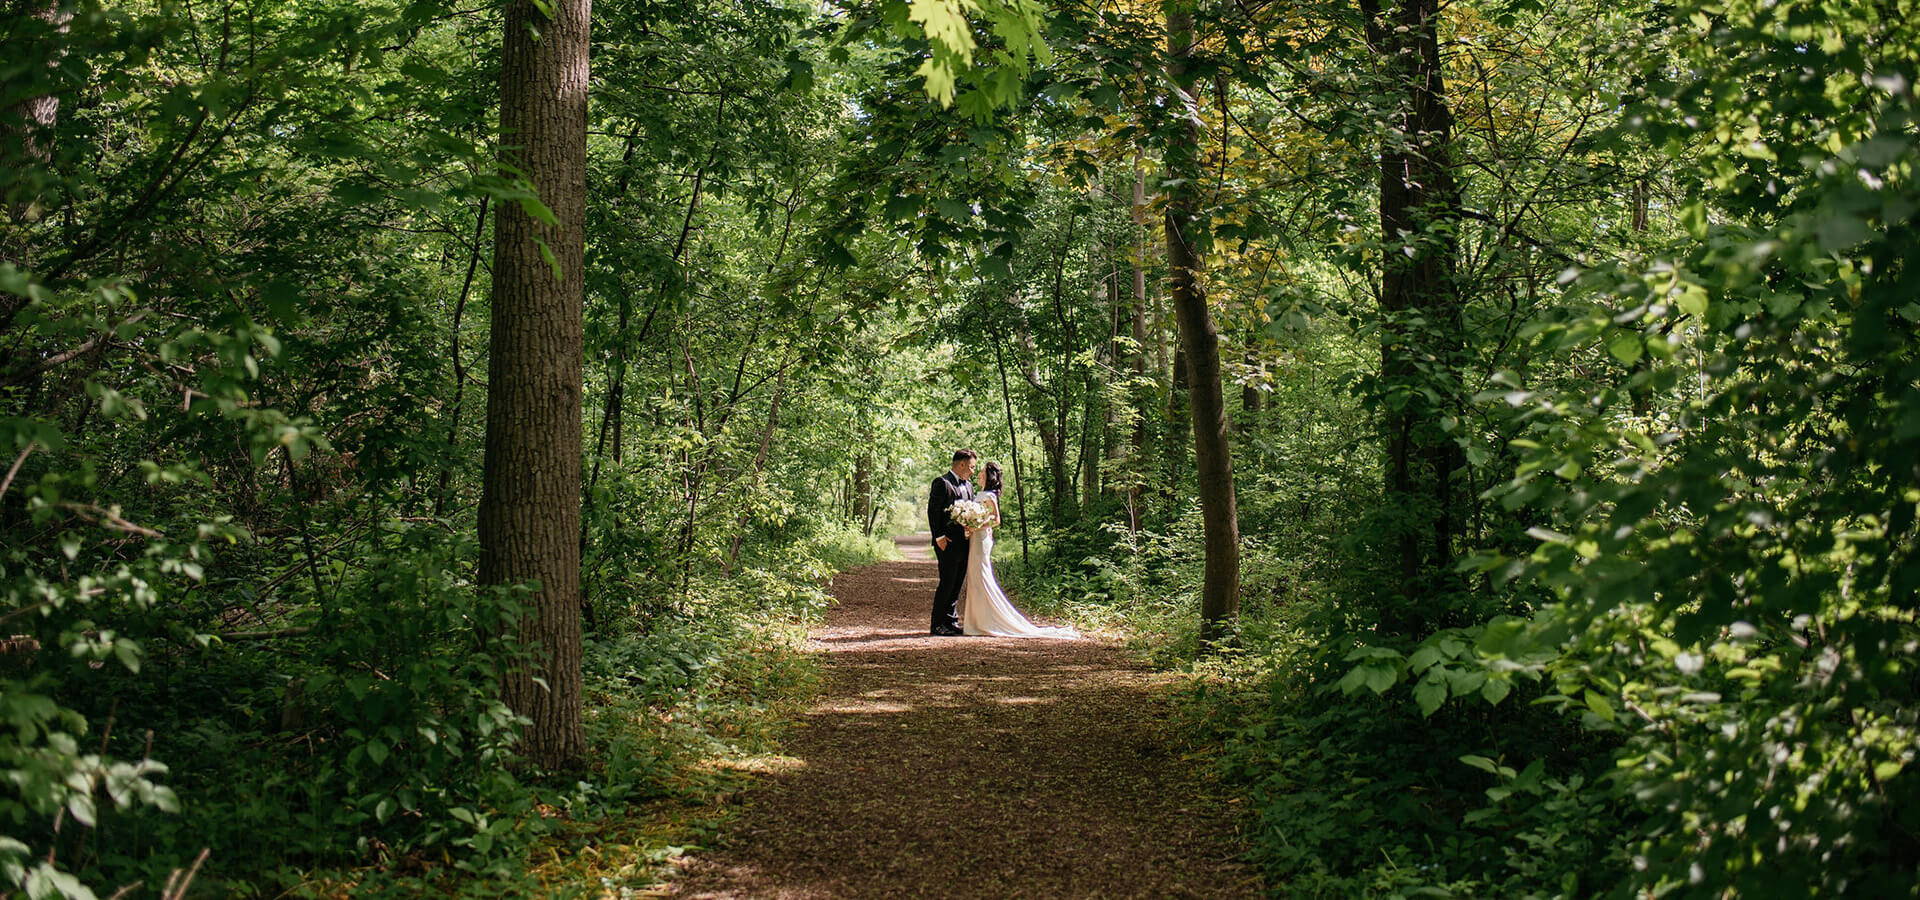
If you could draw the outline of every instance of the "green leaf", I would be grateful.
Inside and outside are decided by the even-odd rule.
[[[1865,221],[1854,215],[1846,213],[1836,213],[1819,221],[1814,228],[1820,247],[1823,251],[1832,252],[1848,249],[1866,240],[1871,236],[1871,232]]]
[[[1409,667],[1412,672],[1418,673],[1423,672],[1441,659],[1442,653],[1437,647],[1429,646],[1423,646],[1412,654],[1409,660]]]
[[[1698,317],[1704,317],[1709,308],[1709,301],[1705,290],[1697,284],[1688,283],[1682,286],[1678,294],[1674,299],[1675,304],[1685,313]]]
[[[551,227],[557,227],[559,223],[556,214],[534,194],[530,192],[518,196],[519,206],[528,216]]]
[[[26,894],[32,900],[41,900],[41,898],[60,897],[70,900],[95,900],[97,895],[75,876],[61,871],[46,863],[41,863],[34,868],[25,881]]]
[[[901,194],[894,194],[885,201],[884,212],[887,218],[897,221],[908,221],[915,217],[921,209],[918,197]]]
[[[1492,774],[1498,774],[1498,766],[1492,759],[1482,756],[1470,755],[1459,756],[1459,761]]]
[[[1482,698],[1491,704],[1497,705],[1511,692],[1511,683],[1507,678],[1496,675],[1489,678],[1480,691]]]
[[[823,263],[838,268],[849,268],[857,265],[857,259],[849,249],[838,241],[828,241],[823,248]]]
[[[1704,204],[1696,202],[1683,207],[1680,212],[1680,223],[1688,235],[1695,240],[1705,240],[1708,233],[1708,223]]]
[[[1608,699],[1594,690],[1587,689],[1583,697],[1586,706],[1598,717],[1608,722],[1615,721],[1615,712],[1611,703]]]
[[[141,649],[137,643],[129,639],[121,638],[114,642],[113,649],[116,657],[128,671],[136,674],[140,671],[141,661]]]
[[[1336,687],[1344,694],[1351,695],[1367,684],[1366,666],[1357,666],[1350,670],[1336,683]]]
[[[74,792],[67,797],[66,808],[76,821],[83,825],[91,827],[96,824],[96,805],[92,793]]]
[[[1440,670],[1433,670],[1414,687],[1413,694],[1423,716],[1431,716],[1444,702],[1447,696],[1447,690],[1444,676]]]
[[[1382,694],[1396,683],[1399,675],[1393,667],[1374,664],[1367,664],[1360,668],[1364,673],[1365,685],[1377,694]]]
[[[1624,332],[1615,336],[1608,344],[1608,349],[1611,355],[1624,365],[1631,366],[1643,357],[1644,345],[1637,333]]]

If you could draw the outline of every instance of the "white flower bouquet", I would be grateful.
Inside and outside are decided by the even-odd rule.
[[[952,504],[948,509],[951,519],[971,531],[997,524],[997,518],[989,507],[979,501],[964,499]]]

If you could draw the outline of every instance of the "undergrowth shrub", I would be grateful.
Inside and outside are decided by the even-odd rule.
[[[153,753],[173,761],[172,786],[180,798],[179,814],[129,813],[95,835],[100,853],[82,857],[90,879],[105,883],[162,878],[201,846],[210,850],[198,884],[245,894],[260,884],[262,860],[277,861],[286,879],[302,868],[359,861],[388,865],[428,859],[480,871],[499,868],[526,844],[528,797],[510,762],[520,720],[497,697],[498,672],[521,652],[506,636],[520,608],[515,590],[479,589],[466,576],[472,543],[434,527],[394,523],[327,602],[283,629],[150,647],[145,679],[130,681],[100,673],[82,684],[96,705],[138,712],[153,729]],[[141,737],[115,737],[131,750]]]

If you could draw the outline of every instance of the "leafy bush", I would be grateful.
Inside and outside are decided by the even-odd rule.
[[[1914,144],[1916,35],[1912,21],[1828,3],[1732,3],[1680,13],[1671,24],[1671,50],[1690,67],[1684,81],[1654,80],[1628,119],[1629,127],[1698,159],[1698,179],[1715,190],[1683,211],[1690,241],[1662,256],[1567,273],[1586,313],[1533,328],[1538,354],[1607,353],[1627,371],[1618,381],[1563,390],[1510,373],[1497,399],[1525,424],[1516,476],[1496,492],[1509,505],[1547,510],[1531,554],[1483,554],[1481,569],[1550,592],[1534,614],[1436,634],[1406,656],[1393,647],[1357,650],[1348,686],[1381,689],[1407,676],[1419,705],[1430,713],[1450,696],[1500,701],[1482,687],[1517,675],[1542,681],[1545,702],[1613,746],[1604,782],[1547,779],[1493,768],[1570,819],[1601,803],[1624,808],[1625,886],[1645,893],[1914,895],[1920,856],[1915,698],[1915,508],[1920,496],[1920,361],[1914,336],[1917,240],[1909,221],[1920,204]]]

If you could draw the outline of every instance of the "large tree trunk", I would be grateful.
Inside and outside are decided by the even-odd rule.
[[[582,754],[579,584],[580,576],[582,324],[586,140],[590,0],[548,0],[551,19],[531,0],[511,0],[506,9],[502,60],[501,145],[504,158],[527,176],[558,222],[551,225],[534,220],[518,203],[503,203],[496,212],[486,450],[479,519],[480,579],[485,586],[539,582],[517,634],[537,649],[531,664],[504,673],[502,694],[512,709],[532,720],[523,737],[523,750],[537,765],[563,767]],[[542,243],[556,262],[551,267],[543,257]]]
[[[1435,625],[1429,595],[1437,593],[1433,579],[1450,568],[1458,524],[1452,480],[1461,460],[1459,447],[1440,427],[1440,418],[1451,413],[1457,389],[1448,374],[1457,370],[1462,316],[1455,280],[1460,195],[1451,160],[1451,114],[1447,103],[1439,53],[1439,0],[1400,0],[1383,12],[1375,0],[1360,0],[1369,41],[1384,60],[1392,88],[1401,93],[1393,127],[1382,144],[1379,209],[1384,242],[1380,304],[1385,318],[1381,371],[1387,388],[1409,396],[1408,403],[1388,414],[1386,488],[1390,501],[1408,515],[1395,539],[1400,601],[1383,612],[1380,628],[1391,633],[1419,634]],[[1429,400],[1428,389],[1443,399]]]
[[[1212,641],[1227,636],[1238,610],[1239,560],[1237,512],[1222,386],[1218,335],[1208,309],[1204,283],[1207,224],[1200,211],[1202,125],[1187,66],[1193,47],[1193,0],[1172,0],[1165,5],[1169,46],[1168,73],[1177,125],[1165,152],[1169,189],[1165,228],[1170,276],[1170,294],[1188,370],[1189,401],[1192,410],[1196,468],[1206,544],[1202,604],[1202,641]]]

